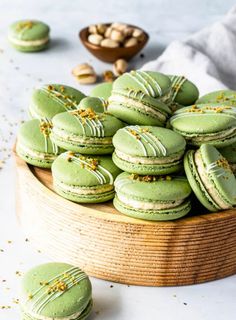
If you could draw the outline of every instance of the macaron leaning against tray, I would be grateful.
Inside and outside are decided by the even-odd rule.
[[[110,156],[87,156],[76,153],[73,153],[69,151],[60,155],[54,162],[52,167],[53,183],[55,191],[64,198],[80,203],[98,203],[107,201],[113,198],[115,193],[113,184],[114,180],[121,170],[115,166]]]
[[[229,105],[236,106],[236,91],[230,90],[219,90],[217,91],[211,92],[199,98],[196,102],[196,103],[201,104],[218,103],[225,104]]]
[[[8,35],[8,39],[11,45],[16,49],[23,52],[34,52],[43,50],[48,47],[49,39],[49,35],[50,29],[48,25],[40,21],[32,20],[21,20],[23,21],[18,21],[12,24],[9,29]]]
[[[116,79],[113,84],[112,93],[109,99],[108,110],[109,113],[129,124],[164,126],[168,118],[172,113],[169,107],[162,101],[168,97],[171,89],[171,81],[169,77],[163,74],[157,72],[141,71],[131,71],[130,73],[126,73]]]
[[[171,88],[170,101],[167,105],[174,111],[184,106],[186,106],[193,105],[198,98],[199,97],[199,93],[198,89],[195,85],[195,84],[190,81],[185,77],[184,76],[170,75],[171,83]]]
[[[92,290],[91,283],[87,275],[79,268],[65,263],[53,262],[40,265],[33,268],[26,272],[22,279],[20,297],[20,302],[22,317],[23,320],[30,320],[45,319],[49,320],[58,319],[66,319],[83,320],[87,318],[91,311],[93,303],[92,300]]]
[[[213,145],[204,144],[197,150],[189,150],[186,154],[184,160],[184,167],[189,182],[196,196],[203,205],[209,210],[213,212],[221,210],[229,209],[236,205],[236,179],[227,161]]]
[[[102,113],[107,111],[107,102],[105,99],[96,97],[86,97],[82,99],[78,107],[78,109],[84,109],[82,110],[89,109],[90,109],[98,113]]]
[[[112,90],[112,83],[110,82],[105,82],[97,85],[91,90],[90,95],[90,96],[95,97],[101,98],[106,100],[110,97]]]
[[[66,150],[78,152],[86,154],[111,154],[114,149],[112,142],[112,138],[116,131],[125,125],[118,119],[105,113],[97,113],[90,109],[77,109],[79,110],[70,111],[59,114],[54,117],[52,121],[53,123],[53,128],[50,136],[53,142],[62,148],[66,149]]]
[[[172,220],[180,218],[186,215],[191,210],[191,204],[189,200],[189,196],[191,193],[190,185],[185,177],[157,176],[143,176],[131,174],[124,172],[115,179],[115,186],[116,196],[114,200],[114,205],[118,211],[129,216],[146,220]]]
[[[77,109],[80,102],[85,96],[83,93],[78,90],[68,86],[59,84],[48,84],[34,90],[31,99],[29,109],[29,113],[32,118],[36,118],[40,119],[43,118],[52,119],[56,114],[64,112],[68,110],[72,110]]]
[[[113,142],[115,149],[113,156],[113,160],[118,167],[125,171],[132,173],[148,175],[160,175],[173,173],[182,169],[182,160],[185,150],[186,143],[184,138],[179,134],[171,130],[159,127],[145,126],[139,126],[128,126],[117,131],[113,138]]]
[[[236,173],[236,142],[224,148],[222,148],[220,149],[220,153],[226,158],[230,165],[231,169],[235,175]]]
[[[33,119],[28,121],[21,125],[17,136],[17,140],[16,149],[17,153],[23,160],[32,165],[44,168],[51,168],[52,163],[63,150],[53,143],[49,137],[51,130],[53,124],[49,121],[41,121],[37,119]]]
[[[221,148],[231,144],[236,141],[236,107],[226,105],[218,104],[201,104],[182,108],[176,111],[170,120],[170,125],[172,126],[173,130],[183,135],[189,145],[198,146],[205,143],[213,145],[216,147]]]

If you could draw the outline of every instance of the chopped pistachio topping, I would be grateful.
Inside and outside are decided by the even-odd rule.
[[[31,29],[33,27],[34,23],[35,22],[28,20],[30,21],[19,22],[17,25],[17,30],[20,31],[23,29]]]
[[[46,137],[50,137],[49,136],[51,132],[52,127],[52,123],[49,121],[43,121],[43,119],[40,123],[40,130],[42,134]]]
[[[164,181],[171,181],[172,179],[172,177],[170,176],[157,176],[149,175],[141,176],[137,174],[133,174],[129,177],[133,180],[136,180],[142,182],[147,182]]]
[[[98,114],[93,110],[90,108],[86,109],[82,109],[74,110],[71,112],[73,115],[77,115],[81,117],[83,123],[84,122],[86,121],[86,119],[93,120],[98,120],[100,118]]]

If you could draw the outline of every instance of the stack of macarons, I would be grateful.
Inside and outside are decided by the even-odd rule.
[[[97,203],[107,201],[114,198],[114,205],[121,213],[137,218],[148,220],[171,220],[183,217],[191,210],[191,190],[208,210],[213,211],[230,208],[236,205],[236,180],[232,171],[236,164],[235,148],[236,140],[236,111],[235,102],[236,92],[227,90],[211,93],[200,98],[197,87],[183,76],[167,75],[156,72],[138,70],[123,74],[110,85],[100,85],[94,88],[89,97],[75,89],[63,85],[51,84],[41,87],[33,92],[29,110],[29,114],[33,119],[23,124],[18,135],[17,152],[28,163],[46,168],[51,166],[55,191],[64,198],[80,203]]]

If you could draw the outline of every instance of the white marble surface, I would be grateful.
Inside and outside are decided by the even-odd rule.
[[[71,70],[76,64],[87,61],[92,63],[98,73],[111,67],[98,61],[85,51],[77,39],[77,31],[85,25],[99,21],[111,21],[118,20],[140,25],[150,33],[151,38],[148,47],[144,50],[145,56],[144,60],[138,57],[130,64],[136,67],[141,66],[144,62],[156,57],[171,40],[181,38],[218,19],[233,5],[235,1],[208,0],[178,1],[169,0],[145,1],[126,0],[114,1],[90,1],[42,0],[38,1],[18,0],[1,0],[0,5],[0,108],[0,160],[8,156],[9,150],[14,140],[14,134],[21,118],[25,118],[31,89],[35,86],[45,82],[60,82],[78,87],[88,94],[91,87],[79,87],[74,81],[71,75]],[[92,279],[94,293],[94,311],[89,319],[106,320],[123,320],[156,319],[161,318],[167,320],[175,319],[188,320],[223,320],[236,318],[236,276],[226,279],[201,285],[174,288],[147,288],[114,284],[96,279]],[[15,216],[14,194],[15,190],[13,161],[10,157],[0,171],[0,210],[1,214],[0,233],[0,249],[5,251],[0,253],[0,305],[10,305],[12,309],[6,310],[0,309],[0,320],[19,320],[18,306],[12,301],[18,297],[18,291],[20,277],[16,275],[16,271],[23,272],[35,264],[45,262],[49,259],[31,247],[18,227]],[[7,27],[12,21],[23,18],[35,18],[43,20],[51,25],[53,41],[50,50],[35,54],[22,54],[15,51],[8,46],[6,39]]]

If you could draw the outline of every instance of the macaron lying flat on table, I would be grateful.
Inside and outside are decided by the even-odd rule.
[[[170,97],[170,101],[172,101],[167,105],[174,111],[184,106],[188,106],[194,104],[196,100],[197,100],[199,96],[199,92],[197,87],[190,81],[185,77],[184,76],[170,75],[171,83],[171,88],[172,88]]]
[[[236,179],[227,161],[219,152],[216,148],[210,145],[204,144],[197,150],[190,150],[185,154],[184,163],[185,171],[189,182],[195,194],[201,203],[209,210],[213,212],[231,208],[236,205]]]
[[[127,123],[131,124],[148,125],[164,126],[168,118],[171,114],[171,110],[162,100],[166,99],[171,89],[171,81],[169,77],[163,74],[157,72],[141,71],[131,71],[130,73],[126,73],[116,79],[113,84],[112,94],[109,99],[108,112]]]
[[[31,52],[40,51],[48,47],[49,39],[49,34],[50,30],[48,26],[44,23],[39,21],[31,20],[21,20],[23,21],[18,21],[12,24],[9,29],[8,36],[9,41],[13,47],[20,51],[27,52]]]
[[[22,316],[22,320],[27,320],[48,319],[46,320],[60,319],[67,320],[65,319],[83,320],[87,318],[91,311],[92,307],[92,290],[91,283],[87,275],[79,268],[65,263],[53,262],[37,266],[29,270],[23,277],[21,287],[20,303]]]
[[[64,198],[80,203],[98,203],[107,201],[113,198],[115,193],[113,184],[114,180],[121,170],[115,166],[110,156],[85,156],[77,153],[67,152],[60,155],[54,162],[52,167],[53,183],[55,191]]]
[[[180,218],[186,215],[191,210],[191,205],[188,198],[191,193],[191,189],[187,180],[185,177],[155,176],[142,176],[130,174],[125,171],[116,178],[115,183],[116,196],[114,200],[114,205],[117,210],[129,216],[146,220],[171,220]]]
[[[112,138],[116,131],[125,125],[118,119],[105,113],[96,113],[91,109],[77,109],[79,110],[70,111],[59,114],[52,119],[53,125],[51,136],[52,141],[59,146],[67,150],[88,154],[109,154],[113,152],[114,148],[112,142]]]
[[[30,116],[33,118],[39,118],[39,119],[43,118],[52,119],[56,114],[64,112],[68,110],[72,110],[77,109],[80,102],[85,96],[83,93],[78,90],[68,86],[60,84],[48,84],[34,90],[32,95],[30,104],[29,109]]]
[[[233,107],[220,104],[201,104],[199,105],[195,105],[179,109],[179,110],[174,113],[170,120],[170,124],[174,130],[184,136],[186,140],[189,145],[199,146],[204,143],[210,144],[215,146],[219,148],[229,145],[236,141],[236,107]]]
[[[78,108],[81,109],[91,109],[96,112],[98,113],[102,113],[107,111],[107,101],[102,98],[94,97],[86,97],[81,100],[79,105]]]
[[[113,154],[113,160],[118,167],[127,172],[148,175],[146,174],[158,175],[167,174],[179,171],[182,167],[182,158],[184,154],[186,143],[184,138],[179,134],[171,130],[159,127],[145,126],[134,126],[128,126],[117,131],[113,138],[113,143],[116,151]]]
[[[232,171],[236,174],[236,142],[224,148],[222,148],[220,149],[220,153],[226,158],[230,165]]]
[[[37,119],[33,119],[22,124],[19,130],[17,137],[17,142],[16,149],[17,153],[23,160],[32,165],[44,168],[50,168],[52,163],[60,153],[64,151],[52,142],[49,137],[52,126],[52,123],[49,121],[41,121]]]
[[[91,90],[90,95],[90,96],[95,97],[102,98],[106,100],[110,97],[112,90],[112,83],[110,82],[106,82],[97,85]]]
[[[196,103],[201,104],[218,103],[225,104],[229,105],[236,106],[236,91],[230,90],[219,90],[207,94],[199,98],[196,102]]]

